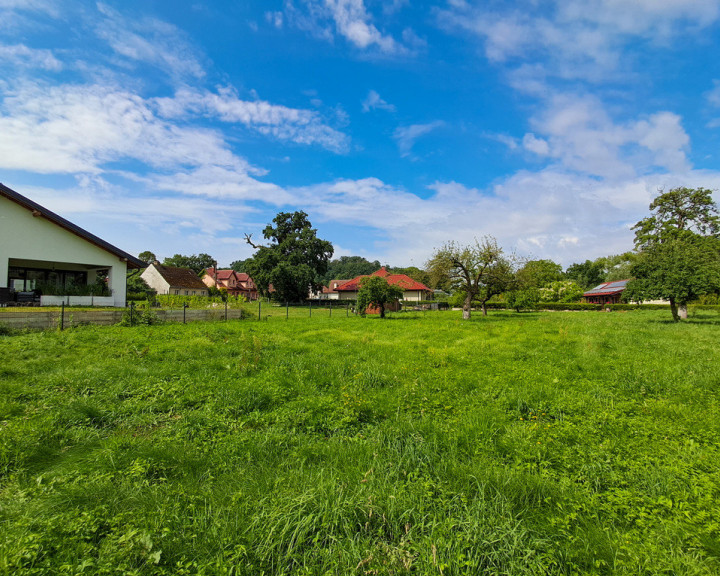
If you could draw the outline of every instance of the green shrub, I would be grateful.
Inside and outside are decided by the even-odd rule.
[[[225,300],[220,296],[200,296],[170,295],[163,294],[155,296],[156,301],[162,308],[182,308],[185,303],[191,308],[205,308],[220,304],[224,306]],[[229,308],[239,308],[248,301],[242,296],[229,296],[227,299],[227,304]]]

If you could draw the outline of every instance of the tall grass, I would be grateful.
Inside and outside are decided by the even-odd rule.
[[[73,329],[65,332],[0,336],[0,574],[716,574],[720,569],[720,432],[717,421],[720,375],[717,348],[719,317],[713,312],[698,313],[687,323],[675,325],[662,312],[494,314],[465,323],[454,312],[397,314],[385,321],[333,315],[222,323]]]

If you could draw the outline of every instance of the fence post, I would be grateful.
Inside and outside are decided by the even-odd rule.
[[[346,317],[349,317],[349,313],[350,305],[349,301],[348,301],[346,309]]]
[[[289,317],[289,304],[286,300],[286,321]]]
[[[258,321],[262,320],[261,319],[261,300],[262,299],[258,298]]]
[[[225,300],[225,322],[227,322],[228,318],[228,309],[227,300]]]
[[[312,315],[312,300],[310,300],[309,303],[309,317],[313,316]]]
[[[332,305],[329,300],[328,302],[329,306],[329,316],[331,319],[332,313]]]
[[[134,301],[131,301],[130,304],[130,325],[133,326],[134,324],[133,314],[134,310]]]
[[[61,304],[61,313],[60,326],[60,330],[63,331],[64,329],[64,313],[65,305],[64,300]]]
[[[186,322],[186,310],[188,307],[188,306],[187,302],[184,302],[183,305],[183,324],[187,323]]]

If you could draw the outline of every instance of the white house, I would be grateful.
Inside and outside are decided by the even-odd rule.
[[[173,267],[163,265],[156,261],[149,265],[142,273],[141,278],[154,290],[159,294],[165,294],[189,296],[207,296],[209,293],[208,288],[193,270],[186,268]]]
[[[126,303],[126,273],[128,268],[143,268],[145,263],[5,186],[0,183],[0,302],[9,300],[18,292],[42,291],[41,304],[52,305],[62,302],[73,304],[89,304],[124,307]],[[105,296],[87,295],[93,285],[107,289]],[[73,293],[81,295],[66,296]]]

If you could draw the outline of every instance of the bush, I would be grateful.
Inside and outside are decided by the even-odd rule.
[[[124,310],[122,319],[119,324],[120,326],[152,325],[161,324],[162,320],[158,316],[149,303],[148,303],[143,306],[133,306],[129,307]]]
[[[603,306],[598,304],[576,303],[548,302],[538,303],[537,309],[542,310],[567,311],[594,311],[603,310]]]
[[[167,295],[163,294],[155,297],[156,302],[163,308],[182,308],[185,303],[191,308],[205,308],[210,307],[214,304],[224,306],[225,300],[220,296],[195,296],[173,295]],[[241,296],[234,297],[229,295],[227,302],[229,308],[238,308],[247,301]]]
[[[8,336],[12,335],[16,333],[16,330],[6,324],[0,323],[0,336]]]

